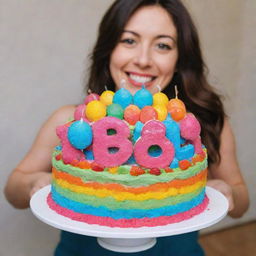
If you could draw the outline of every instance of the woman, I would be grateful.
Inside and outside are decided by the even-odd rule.
[[[234,217],[241,217],[248,207],[248,194],[236,158],[234,137],[224,111],[220,98],[207,82],[205,75],[205,67],[202,57],[197,33],[189,14],[180,1],[176,0],[116,0],[106,13],[100,25],[98,38],[91,57],[92,62],[89,74],[87,88],[97,93],[102,93],[106,84],[109,89],[114,91],[120,87],[120,81],[125,80],[127,89],[134,94],[143,84],[153,93],[157,91],[159,86],[170,98],[174,96],[173,85],[178,84],[179,98],[184,101],[188,110],[196,115],[202,126],[202,140],[208,149],[209,159],[209,177],[208,186],[214,187],[225,195],[229,202],[229,216]],[[59,142],[55,132],[55,127],[65,122],[74,112],[76,106],[65,106],[55,112],[42,127],[30,151],[13,172],[9,179],[5,190],[7,199],[17,208],[28,208],[30,198],[38,189],[50,183],[51,161],[52,150]],[[177,236],[159,238],[156,246],[144,252],[129,255],[204,255],[197,241],[198,235],[196,231],[191,233]],[[97,245],[95,238],[77,235],[62,231],[62,237],[54,255],[121,255],[116,253],[105,250]]]

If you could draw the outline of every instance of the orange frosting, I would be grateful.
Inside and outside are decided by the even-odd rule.
[[[102,189],[104,188],[110,190],[115,190],[118,192],[128,192],[136,194],[145,193],[149,191],[153,192],[154,191],[164,191],[170,188],[171,187],[178,188],[192,185],[199,181],[206,180],[207,176],[207,169],[204,170],[194,176],[184,180],[173,180],[169,182],[165,183],[158,183],[143,187],[136,187],[138,188],[131,187],[127,187],[123,185],[119,184],[103,184],[96,182],[85,183],[78,177],[73,176],[67,173],[58,171],[57,169],[53,168],[53,177],[56,179],[61,179],[67,181],[68,183],[77,185],[90,188],[98,189]]]

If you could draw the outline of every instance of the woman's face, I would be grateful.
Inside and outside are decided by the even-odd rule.
[[[111,54],[110,63],[110,69],[111,75],[116,85],[116,89],[121,88],[121,79],[126,81],[126,88],[133,94],[144,85],[145,85],[147,89],[154,93],[159,91],[158,86],[164,89],[172,79],[175,69],[178,56],[177,41],[177,33],[176,28],[170,16],[162,7],[156,6],[147,6],[141,8],[135,12],[126,25],[122,34],[119,42]]]

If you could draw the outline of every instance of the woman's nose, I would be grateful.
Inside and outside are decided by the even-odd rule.
[[[141,46],[140,48],[139,46],[136,52],[136,56],[134,58],[134,64],[135,64],[141,68],[145,68],[151,66],[152,64],[152,59],[150,49],[147,47],[145,47]]]

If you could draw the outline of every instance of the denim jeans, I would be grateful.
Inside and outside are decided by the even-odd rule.
[[[110,251],[103,248],[98,244],[96,238],[62,231],[60,241],[55,251],[54,256],[122,256],[186,256],[203,256],[205,255],[201,247],[198,242],[198,232],[193,232],[180,235],[158,238],[155,246],[145,251],[134,253],[122,253]]]

